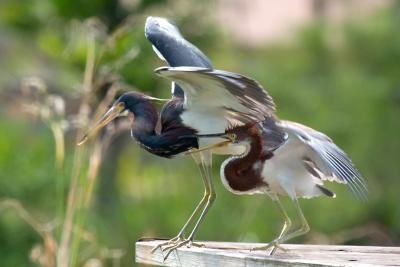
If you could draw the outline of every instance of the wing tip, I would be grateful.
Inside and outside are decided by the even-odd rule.
[[[181,34],[174,21],[171,20],[166,18],[154,16],[148,16],[146,19],[144,30],[145,35],[148,40],[152,41],[156,41],[162,33],[165,35],[170,35],[181,36]]]
[[[325,148],[325,156],[334,174],[338,179],[343,181],[358,200],[364,202],[368,201],[368,190],[367,185],[365,181],[351,160],[344,151],[332,142],[328,140],[326,140],[325,144],[329,144]]]
[[[362,203],[368,202],[369,198],[368,197],[368,189],[365,182],[362,178],[354,179],[356,177],[352,177],[354,178],[347,184],[350,190],[355,196],[359,201],[364,202]]]

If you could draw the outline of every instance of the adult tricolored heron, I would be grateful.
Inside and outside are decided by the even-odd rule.
[[[146,37],[151,41],[158,55],[168,62],[172,67],[162,67],[155,70],[156,74],[173,82],[172,98],[164,106],[159,115],[151,102],[156,99],[137,92],[131,92],[123,94],[88,133],[84,139],[94,134],[105,125],[122,114],[129,113],[132,123],[132,137],[146,150],[159,156],[169,157],[223,140],[219,137],[203,139],[199,142],[195,135],[219,132],[224,132],[230,125],[242,125],[263,120],[275,111],[275,107],[271,98],[261,86],[255,81],[242,75],[230,72],[212,69],[211,63],[203,53],[183,38],[176,26],[163,18],[147,18],[145,29]],[[176,237],[165,243],[168,252],[166,258],[172,250],[185,244],[191,244],[200,224],[215,199],[215,194],[212,182],[212,173],[211,169],[212,153],[235,154],[243,152],[245,148],[240,144],[232,144],[221,149],[217,148],[193,154],[194,159],[198,166],[205,186],[205,194],[188,220],[184,225]],[[186,228],[194,222],[194,226],[187,239],[184,236]],[[159,117],[162,126],[160,132],[156,132],[156,125]]]
[[[267,194],[276,204],[284,218],[284,225],[278,237],[266,246],[254,248],[254,250],[263,250],[272,247],[271,254],[273,254],[281,243],[309,232],[309,227],[298,202],[298,198],[310,198],[322,195],[330,197],[335,197],[334,193],[323,186],[323,181],[330,181],[347,184],[350,189],[358,198],[365,200],[367,192],[366,184],[348,156],[324,134],[298,123],[280,120],[274,117],[269,117],[262,123],[236,127],[227,130],[225,134],[219,134],[229,140],[222,144],[235,143],[243,144],[248,147],[243,154],[231,157],[223,162],[220,169],[221,180],[226,188],[234,194],[252,194],[256,193]],[[294,203],[301,222],[301,227],[290,232],[291,221],[284,207],[279,199],[280,195],[289,196]],[[218,136],[217,134],[211,134],[203,137]],[[215,145],[211,145],[202,149],[211,148]]]

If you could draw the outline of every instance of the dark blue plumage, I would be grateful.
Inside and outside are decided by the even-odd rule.
[[[135,92],[126,93],[117,100],[114,105],[118,103],[123,102],[126,108],[134,114],[134,122],[132,128],[132,136],[142,148],[156,155],[169,158],[193,148],[198,148],[198,140],[194,137],[197,132],[193,129],[184,125],[180,117],[183,111],[183,102],[184,92],[177,84],[173,84],[173,98],[165,104],[160,113],[161,127],[160,134],[155,131],[158,118],[158,114],[150,99],[145,95]],[[146,38],[152,43],[157,54],[171,66],[190,66],[212,68],[210,60],[195,46],[183,38],[178,28],[170,21],[164,18],[150,17],[146,20],[145,31]]]
[[[197,132],[193,129],[183,124],[180,116],[183,111],[183,104],[184,92],[177,84],[173,84],[173,98],[165,104],[160,113],[161,130],[158,134],[155,129],[158,121],[158,114],[149,97],[143,94],[135,92],[124,93],[114,104],[123,103],[126,109],[130,111],[133,115],[134,121],[131,132],[133,137],[141,147],[153,154],[163,157],[169,158],[193,148],[198,148],[198,140],[194,137]],[[210,60],[195,46],[183,38],[178,28],[170,21],[164,18],[152,17],[148,17],[145,27],[145,34],[148,40],[151,42],[156,53],[171,66],[190,66],[212,68]]]
[[[161,130],[159,134],[155,131],[158,119],[158,113],[155,108],[149,97],[141,93],[135,92],[130,92],[124,94],[115,102],[113,106],[123,103],[126,110],[133,114],[133,120],[131,132],[132,136],[142,148],[158,156],[169,158],[176,155],[194,148],[198,148],[197,138],[194,137],[196,131],[182,124],[179,115],[182,111],[182,102],[177,98],[173,99],[166,104],[162,110],[163,118],[161,122]]]
[[[153,44],[153,47],[158,55],[172,67],[185,66],[202,67],[212,69],[213,67],[209,59],[195,46],[189,42],[183,37],[178,29],[173,22],[164,18],[154,17],[148,17],[145,26],[145,35],[149,41]],[[184,94],[183,90],[176,84],[173,84],[173,96],[183,98]]]

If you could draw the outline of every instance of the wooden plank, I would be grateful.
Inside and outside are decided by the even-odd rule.
[[[192,246],[190,249],[185,246],[171,253],[167,260],[163,262],[163,252],[159,249],[153,253],[150,251],[165,240],[143,239],[136,242],[136,262],[155,265],[170,266],[231,266],[235,267],[250,266],[261,266],[265,267],[270,266],[297,266],[301,267],[308,266],[318,267],[325,266],[400,266],[400,247],[351,246],[315,245],[299,245],[285,244],[281,246],[288,250],[285,252],[278,250],[275,255],[269,256],[267,251],[250,251],[250,248],[261,246],[266,244],[221,242],[203,241],[195,242],[204,246],[200,247]]]

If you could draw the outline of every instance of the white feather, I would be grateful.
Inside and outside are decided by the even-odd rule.
[[[305,167],[303,161],[303,157],[307,155],[307,148],[289,135],[287,142],[276,150],[273,157],[270,159],[265,161],[262,176],[264,180],[270,188],[270,190],[282,195],[287,195],[293,199],[296,197],[312,197],[322,195],[322,192],[315,185],[322,185],[322,181],[310,174]]]
[[[366,198],[366,186],[361,176],[352,164],[350,159],[327,136],[303,125],[287,121],[281,121],[276,123],[288,136],[287,140],[278,148],[273,153],[272,157],[263,162],[261,175],[263,180],[268,186],[268,190],[263,187],[255,188],[249,191],[243,192],[238,192],[232,189],[229,185],[224,174],[224,169],[226,165],[232,158],[225,160],[221,167],[221,178],[224,185],[231,192],[238,194],[250,194],[257,193],[263,190],[265,194],[269,191],[279,195],[287,195],[293,199],[299,197],[310,198],[324,194],[320,187],[325,180],[338,182],[347,184],[354,193],[362,199]],[[315,165],[308,166],[314,169],[315,173],[310,173],[305,164],[305,161],[310,161]],[[262,162],[257,161],[253,167]]]
[[[159,75],[172,81],[178,83],[185,93],[184,102],[184,111],[182,117],[185,124],[197,130],[202,133],[213,133],[209,130],[218,130],[214,132],[224,132],[227,127],[233,124],[241,125],[246,123],[263,121],[265,117],[269,116],[275,111],[275,107],[271,97],[263,90],[262,86],[255,81],[239,74],[229,72],[196,67],[163,67],[154,71]]]

